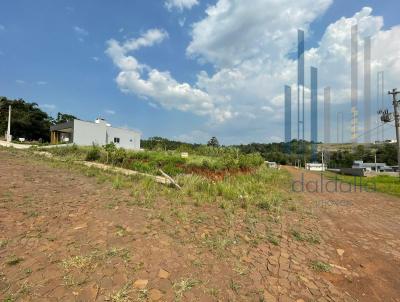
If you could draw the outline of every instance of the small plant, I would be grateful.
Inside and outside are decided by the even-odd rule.
[[[100,148],[98,146],[94,145],[93,145],[89,151],[87,152],[85,160],[88,161],[96,161],[100,159],[101,155]]]
[[[272,234],[268,234],[267,237],[268,242],[269,242],[274,245],[277,246],[279,245],[279,240],[276,236]]]
[[[177,298],[182,298],[183,294],[187,291],[188,291],[201,282],[198,282],[200,281],[193,279],[189,278],[187,279],[180,279],[182,280],[178,282],[173,285],[173,286],[175,290],[175,294]]]
[[[332,268],[330,264],[321,261],[315,260],[310,262],[310,267],[314,270],[318,272],[329,272],[331,269]]]
[[[230,287],[235,294],[239,294],[238,293],[241,287],[239,284],[232,279],[230,281]]]
[[[2,248],[6,247],[9,241],[6,239],[2,239],[4,240],[0,240],[0,248]]]
[[[12,266],[16,265],[23,261],[23,258],[15,256],[13,256],[9,258],[6,263],[8,264],[6,265]]]

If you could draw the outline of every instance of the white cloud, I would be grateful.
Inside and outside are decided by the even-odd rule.
[[[85,29],[81,27],[77,26],[74,26],[73,29],[75,32],[77,36],[78,40],[78,41],[83,42],[85,41],[85,36],[86,38],[89,34],[89,32]]]
[[[104,112],[107,114],[111,115],[115,115],[116,113],[114,110],[106,109]]]
[[[40,107],[42,107],[44,109],[50,110],[54,110],[56,107],[56,105],[52,104],[41,104]]]
[[[185,9],[190,9],[194,6],[199,4],[199,1],[197,0],[166,0],[164,3],[165,7],[169,10],[178,9],[176,10],[182,11]]]
[[[120,43],[111,39],[107,52],[121,70],[117,78],[117,83],[121,90],[139,95],[163,107],[185,111],[208,117],[220,124],[205,124],[202,131],[224,137],[224,143],[277,140],[283,135],[283,85],[292,83],[293,117],[293,128],[296,123],[295,108],[296,104],[297,61],[290,55],[296,51],[297,35],[297,28],[305,30],[307,38],[311,35],[310,24],[322,16],[331,4],[333,0],[307,0],[291,1],[253,0],[251,5],[244,1],[234,0],[218,0],[216,4],[207,8],[205,18],[192,25],[191,40],[186,51],[188,57],[197,59],[201,63],[210,63],[215,67],[213,74],[202,71],[197,74],[197,81],[192,85],[177,82],[168,71],[159,71],[139,62],[130,53],[141,47],[151,46],[161,42],[167,35],[161,31],[156,31],[158,39],[149,39],[145,33],[141,38]],[[383,17],[373,15],[371,8],[364,8],[349,18],[343,17],[328,26],[317,46],[306,51],[306,85],[309,86],[311,65],[319,67],[319,101],[322,106],[323,87],[330,86],[332,90],[333,116],[331,120],[335,120],[335,110],[340,107],[343,112],[347,105],[350,112],[350,32],[352,24],[359,23],[359,81],[359,104],[362,104],[363,37],[372,36],[372,88],[375,88],[376,71],[385,70],[386,88],[395,87],[400,71],[400,25],[385,30]],[[306,87],[306,122],[309,118],[309,91]],[[363,110],[360,106],[360,125],[362,121]],[[310,129],[308,122],[306,132]]]
[[[73,28],[76,34],[77,33],[78,35],[85,36],[89,35],[89,32],[85,29],[81,27],[77,26],[74,26]]]
[[[187,49],[187,54],[198,59],[202,62],[208,62],[214,65],[216,71],[212,76],[202,71],[198,76],[197,86],[213,96],[223,96],[229,99],[232,110],[240,113],[237,118],[227,122],[230,128],[240,125],[249,132],[248,136],[254,135],[251,131],[252,127],[263,126],[266,140],[271,140],[267,133],[281,134],[283,130],[283,85],[297,83],[297,64],[294,59],[290,59],[289,54],[296,51],[297,35],[297,28],[303,28],[309,36],[309,24],[324,13],[331,1],[314,1],[304,0],[289,4],[285,1],[267,1],[255,0],[250,7],[241,1],[230,1],[220,0],[216,5],[209,8],[205,19],[193,25],[192,40]],[[363,62],[363,37],[372,36],[372,88],[377,70],[385,70],[387,87],[395,85],[396,74],[400,74],[400,26],[384,30],[382,17],[372,15],[372,9],[364,8],[350,18],[342,18],[328,26],[318,46],[306,51],[306,85],[309,86],[310,73],[309,69],[311,65],[319,67],[319,99],[321,106],[323,99],[323,87],[328,86],[332,88],[332,104],[349,104],[350,94],[350,32],[352,24],[359,23],[359,80],[360,126],[363,118],[362,98]],[[309,118],[309,89],[306,87],[306,123]],[[296,102],[296,85],[292,85],[292,102]],[[261,8],[269,3],[267,12]],[[306,126],[306,133],[309,129],[309,122]],[[296,118],[293,113],[293,125]],[[300,14],[292,15],[297,10]],[[226,126],[223,131],[229,131]],[[252,18],[245,18],[251,14]],[[294,18],[287,18],[291,14]]]
[[[114,64],[120,68],[120,72],[117,77],[116,81],[121,91],[134,93],[146,99],[150,98],[165,108],[170,109],[175,109],[187,112],[192,112],[199,115],[208,116],[212,116],[216,121],[221,122],[232,117],[234,115],[229,109],[224,98],[213,98],[206,92],[187,83],[180,83],[174,79],[168,71],[160,71],[138,62],[135,57],[127,54],[143,47],[149,47],[161,42],[169,36],[165,31],[157,29],[153,29],[148,31],[138,38],[126,41],[122,44],[115,40],[108,41],[108,48],[106,52],[113,60]]]
[[[45,81],[37,81],[36,84],[40,86],[46,85],[49,84]]]
[[[99,57],[93,56],[92,59],[93,61],[98,62],[100,60]]]
[[[0,24],[0,31],[5,31],[5,29],[6,29],[4,25]]]
[[[231,67],[242,63],[247,60],[255,59],[272,61],[286,56],[289,51],[294,49],[298,28],[308,29],[310,23],[323,14],[332,2],[332,0],[300,0],[296,1],[288,0],[273,1],[269,0],[252,0],[251,5],[246,1],[236,0],[219,0],[216,5],[207,8],[205,18],[193,25],[192,40],[187,49],[188,55],[200,58],[214,64],[219,67]]]
[[[23,80],[17,79],[16,82],[18,84],[25,84],[25,81]]]

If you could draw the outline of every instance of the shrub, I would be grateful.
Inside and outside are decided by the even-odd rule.
[[[96,161],[100,159],[101,155],[100,148],[97,146],[93,145],[91,149],[87,152],[85,160],[90,161]]]

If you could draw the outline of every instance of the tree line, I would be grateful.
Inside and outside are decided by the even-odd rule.
[[[15,138],[23,137],[27,140],[48,142],[50,139],[50,133],[49,131],[50,125],[61,123],[76,118],[75,116],[58,112],[57,117],[52,117],[47,113],[39,108],[38,104],[34,102],[27,102],[22,99],[9,99],[5,97],[0,97],[0,135],[2,136],[6,133],[7,129],[9,106],[10,104],[12,106],[11,131],[12,136]]]

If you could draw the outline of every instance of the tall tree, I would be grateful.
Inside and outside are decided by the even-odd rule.
[[[12,105],[11,128],[11,135],[15,138],[23,137],[29,140],[38,140],[49,141],[49,129],[52,119],[48,114],[40,109],[36,103],[25,102],[23,99],[11,100],[4,97],[0,97],[0,136],[5,133],[7,128],[8,112],[9,105]]]
[[[74,120],[74,119],[78,119],[73,115],[67,114],[59,112],[58,111],[57,117],[54,122],[56,124],[58,124]]]
[[[212,137],[208,142],[207,145],[213,147],[219,147],[220,145],[218,139],[216,137]]]

